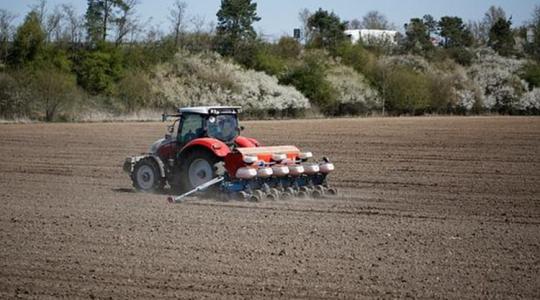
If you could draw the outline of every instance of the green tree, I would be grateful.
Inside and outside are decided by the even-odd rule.
[[[436,21],[432,15],[426,14],[428,15],[424,15],[423,20],[424,23],[427,27],[430,34],[430,35],[438,32],[438,30],[439,22]]]
[[[424,54],[428,51],[433,50],[434,47],[431,41],[430,32],[430,27],[422,19],[418,18],[412,18],[408,24],[405,24],[406,36],[403,44],[404,50],[412,52],[418,54]]]
[[[85,15],[87,35],[88,40],[94,45],[107,40],[107,36],[111,25],[121,21],[121,16],[119,15],[129,7],[124,0],[88,0],[87,5],[87,10]]]
[[[443,43],[444,47],[449,48],[468,47],[472,45],[473,41],[472,33],[466,27],[461,18],[457,17],[443,16],[439,22],[440,34],[444,39]]]
[[[25,18],[24,22],[17,30],[13,43],[13,49],[10,57],[9,62],[15,65],[24,65],[34,60],[39,54],[44,44],[45,38],[45,34],[40,24],[40,20],[37,12],[31,11]]]
[[[102,40],[104,34],[102,21],[103,19],[103,15],[102,2],[95,0],[88,0],[88,4],[87,9],[85,16],[86,21],[87,39],[94,44]]]
[[[221,0],[221,7],[217,14],[218,19],[217,32],[217,38],[218,42],[217,49],[222,55],[234,56],[237,51],[247,43],[252,42],[256,37],[256,33],[253,28],[253,23],[258,21],[261,19],[257,15],[257,4],[252,2],[251,0]]]
[[[513,34],[511,27],[512,23],[510,18],[508,20],[500,18],[495,23],[491,28],[489,34],[489,40],[488,45],[493,49],[503,56],[508,56],[512,54],[514,49],[515,42]]]
[[[334,13],[329,13],[328,11],[320,9],[317,11],[308,18],[308,27],[311,28],[310,39],[308,43],[311,46],[317,48],[322,48],[334,51],[342,42],[347,40],[347,37],[344,32],[347,27],[347,22],[342,22],[338,16]]]

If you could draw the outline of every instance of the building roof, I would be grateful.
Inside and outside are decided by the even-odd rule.
[[[241,106],[199,106],[197,107],[189,107],[179,108],[178,111],[180,113],[191,113],[200,114],[221,113],[237,113],[241,110]]]

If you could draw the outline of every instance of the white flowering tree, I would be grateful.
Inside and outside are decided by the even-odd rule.
[[[382,106],[382,101],[377,90],[370,86],[365,77],[350,67],[336,64],[328,70],[326,78],[338,94],[337,99],[338,104],[342,107],[347,107],[349,111],[353,111],[356,113],[365,113],[380,109]]]
[[[153,82],[154,88],[163,101],[176,106],[213,105],[238,105],[249,111],[277,111],[300,110],[310,108],[309,100],[293,87],[280,85],[277,79],[264,73],[251,70],[246,70],[214,53],[190,54],[182,52],[177,54],[173,63],[159,66],[155,72]]]
[[[512,58],[508,58],[497,55],[492,49],[481,49],[476,52],[476,58],[471,66],[468,70],[468,75],[479,88],[482,92],[482,100],[484,109],[492,111],[497,111],[517,109],[523,107],[520,103],[528,88],[528,84],[518,76],[518,72],[527,61]]]

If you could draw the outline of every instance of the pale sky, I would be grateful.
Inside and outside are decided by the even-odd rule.
[[[334,12],[344,20],[359,19],[369,11],[376,10],[382,13],[401,30],[406,22],[411,18],[431,14],[437,19],[445,15],[462,17],[465,22],[472,20],[480,20],[491,5],[501,6],[506,12],[508,16],[512,16],[514,25],[521,25],[531,18],[532,11],[536,4],[540,6],[540,0],[396,0],[260,0],[256,1],[258,5],[258,15],[263,19],[254,25],[256,31],[265,33],[269,38],[276,38],[283,35],[292,35],[293,28],[299,27],[298,12],[304,8],[308,8],[312,11],[321,8]],[[169,29],[167,17],[174,0],[139,0],[140,4],[137,7],[137,13],[143,21],[152,18],[152,23],[159,25],[164,31]],[[207,23],[211,21],[216,21],[216,14],[220,5],[221,0],[185,0],[188,6],[187,11],[188,15],[204,17]],[[0,0],[0,8],[5,9],[19,16],[18,21],[29,11],[28,7],[38,1],[32,0]],[[87,0],[48,0],[48,7],[52,10],[55,5],[62,3],[72,3],[83,15],[87,4]]]

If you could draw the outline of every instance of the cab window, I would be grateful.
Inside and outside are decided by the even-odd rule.
[[[222,114],[224,115],[213,116],[208,119],[208,134],[209,136],[224,142],[230,142],[234,140],[238,135],[238,123],[236,115],[228,114]]]
[[[181,130],[179,136],[179,142],[182,144],[186,144],[192,140],[203,136],[204,130],[203,126],[204,124],[204,120],[201,115],[195,114],[186,114],[182,116]]]

